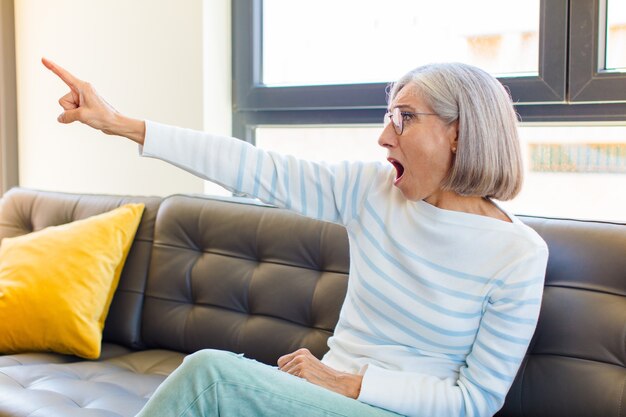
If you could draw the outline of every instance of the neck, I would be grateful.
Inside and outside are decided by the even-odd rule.
[[[492,202],[488,198],[477,196],[463,196],[451,191],[446,191],[440,190],[424,199],[424,201],[436,207],[447,210],[456,211],[485,216],[495,218],[502,221],[511,222],[510,218]]]

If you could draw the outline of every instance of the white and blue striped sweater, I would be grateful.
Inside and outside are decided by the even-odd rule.
[[[500,408],[518,369],[536,325],[542,294],[548,247],[537,234],[511,215],[512,223],[477,215],[440,209],[422,201],[407,201],[393,183],[395,173],[393,167],[378,163],[343,163],[334,165],[310,162],[261,150],[241,141],[195,131],[146,122],[146,138],[142,155],[161,159],[223,186],[317,219],[344,224],[349,234],[351,263],[348,291],[334,335],[328,342],[330,350],[323,359],[324,363],[341,371],[364,374],[359,400],[408,416],[491,416]]]

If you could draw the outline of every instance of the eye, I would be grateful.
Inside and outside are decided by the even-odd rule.
[[[409,122],[413,120],[417,116],[415,113],[407,112],[401,112],[401,115],[403,122]]]

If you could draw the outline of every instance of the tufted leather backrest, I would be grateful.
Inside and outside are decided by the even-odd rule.
[[[333,331],[346,291],[349,264],[347,235],[344,228],[337,225],[308,219],[285,210],[258,205],[242,204],[185,196],[174,196],[164,200],[158,214],[143,316],[143,339],[148,347],[171,349],[189,353],[204,348],[214,348],[243,353],[249,357],[274,365],[279,356],[306,346],[320,358],[327,350],[326,341]]]
[[[497,416],[570,417],[585,417],[626,416],[626,226],[618,224],[522,217],[523,221],[535,229],[547,242],[550,253],[546,276],[546,284],[538,326],[526,358],[509,393],[504,408]]]
[[[150,256],[156,214],[161,199],[156,197],[130,197],[103,195],[91,195],[38,191],[21,188],[15,188],[5,193],[2,198],[0,208],[0,238],[18,236],[52,226],[60,225],[109,211],[124,204],[141,202],[145,204],[145,209],[131,249],[129,254],[107,317],[103,334],[103,341],[116,343],[133,348],[141,347],[140,332],[140,316],[143,299],[143,293],[147,276],[148,260]]]

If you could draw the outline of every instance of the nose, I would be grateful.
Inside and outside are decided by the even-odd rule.
[[[380,135],[378,141],[379,146],[386,148],[392,148],[397,146],[397,135],[391,123],[385,126]]]

